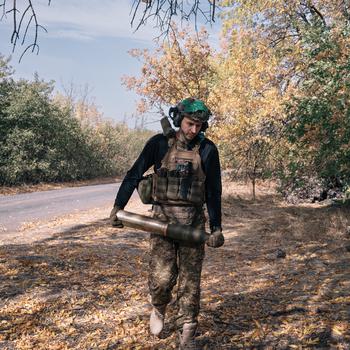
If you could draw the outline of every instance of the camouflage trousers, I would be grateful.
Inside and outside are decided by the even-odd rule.
[[[200,288],[202,264],[204,256],[204,244],[195,244],[182,241],[177,241],[151,233],[150,240],[149,287],[153,305],[161,310],[166,305],[172,300],[172,289],[178,282],[177,289],[177,300],[178,306],[177,327],[181,328],[184,323],[197,323],[200,305]],[[198,209],[191,207],[173,207],[163,205],[154,207],[153,216],[163,221],[167,221],[171,223],[179,223],[193,226],[194,227],[204,227],[205,219],[203,209]]]

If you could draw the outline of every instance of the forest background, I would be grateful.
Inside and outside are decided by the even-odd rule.
[[[348,194],[350,182],[349,74],[350,70],[349,51],[349,29],[350,11],[347,2],[341,1],[236,1],[226,0],[220,2],[223,27],[221,48],[216,51],[209,45],[206,29],[196,32],[172,26],[166,41],[160,40],[156,51],[134,50],[130,54],[142,61],[143,67],[138,77],[125,76],[124,83],[127,88],[135,90],[141,97],[138,113],[151,111],[162,112],[167,106],[175,104],[185,97],[194,96],[203,99],[214,113],[208,135],[219,147],[223,169],[228,170],[232,177],[249,179],[252,183],[254,196],[256,180],[261,179],[273,179],[278,181],[280,191],[288,198],[325,198]],[[1,185],[86,179],[101,176],[114,176],[123,174],[133,161],[152,132],[145,130],[130,130],[124,125],[105,121],[95,106],[83,96],[61,95],[53,94],[54,83],[41,81],[38,77],[33,81],[15,81],[11,76],[10,62],[2,56],[0,62],[0,179]]]

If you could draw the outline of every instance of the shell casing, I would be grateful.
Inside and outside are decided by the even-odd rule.
[[[130,227],[149,232],[154,233],[174,239],[179,240],[196,243],[201,243],[205,242],[209,235],[208,233],[201,229],[194,228],[190,226],[186,225],[178,224],[169,224],[153,218],[142,215],[137,214],[122,210],[117,211],[117,218],[122,221],[124,225]]]
[[[130,227],[138,229],[149,232],[157,233],[166,236],[167,229],[168,223],[162,222],[158,220],[142,215],[137,214],[122,210],[117,211],[117,218],[122,221],[124,225]]]

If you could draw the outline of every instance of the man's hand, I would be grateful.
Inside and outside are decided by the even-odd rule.
[[[206,242],[209,247],[218,248],[216,247],[221,247],[224,243],[224,237],[222,233],[222,229],[219,227],[217,228],[213,228],[212,232],[207,241],[208,242]]]
[[[110,214],[110,222],[113,227],[122,228],[124,227],[123,223],[117,217],[117,212],[121,209],[117,206],[114,206]]]

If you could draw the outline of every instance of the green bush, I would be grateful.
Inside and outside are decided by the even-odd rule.
[[[97,177],[121,175],[129,168],[141,149],[146,140],[152,133],[148,131],[129,130],[125,125],[114,125],[108,122],[102,122],[95,126],[83,125],[73,114],[74,108],[62,107],[52,99],[53,83],[41,81],[37,78],[32,82],[25,80],[15,81],[11,78],[8,66],[4,64],[5,60],[0,56],[0,90],[0,185],[11,185],[27,183],[54,182],[88,179]]]
[[[315,178],[321,184],[324,190],[335,189],[345,190],[350,184],[350,103],[349,95],[350,91],[350,57],[349,52],[344,43],[348,43],[350,38],[349,24],[345,24],[343,28],[334,28],[325,26],[323,22],[319,20],[313,23],[305,29],[302,43],[303,47],[303,60],[305,67],[299,95],[287,107],[288,120],[286,130],[286,136],[291,144],[294,151],[289,160],[288,167],[283,175],[294,188],[310,187]],[[305,179],[311,179],[309,185]],[[302,177],[303,181],[299,181]]]

